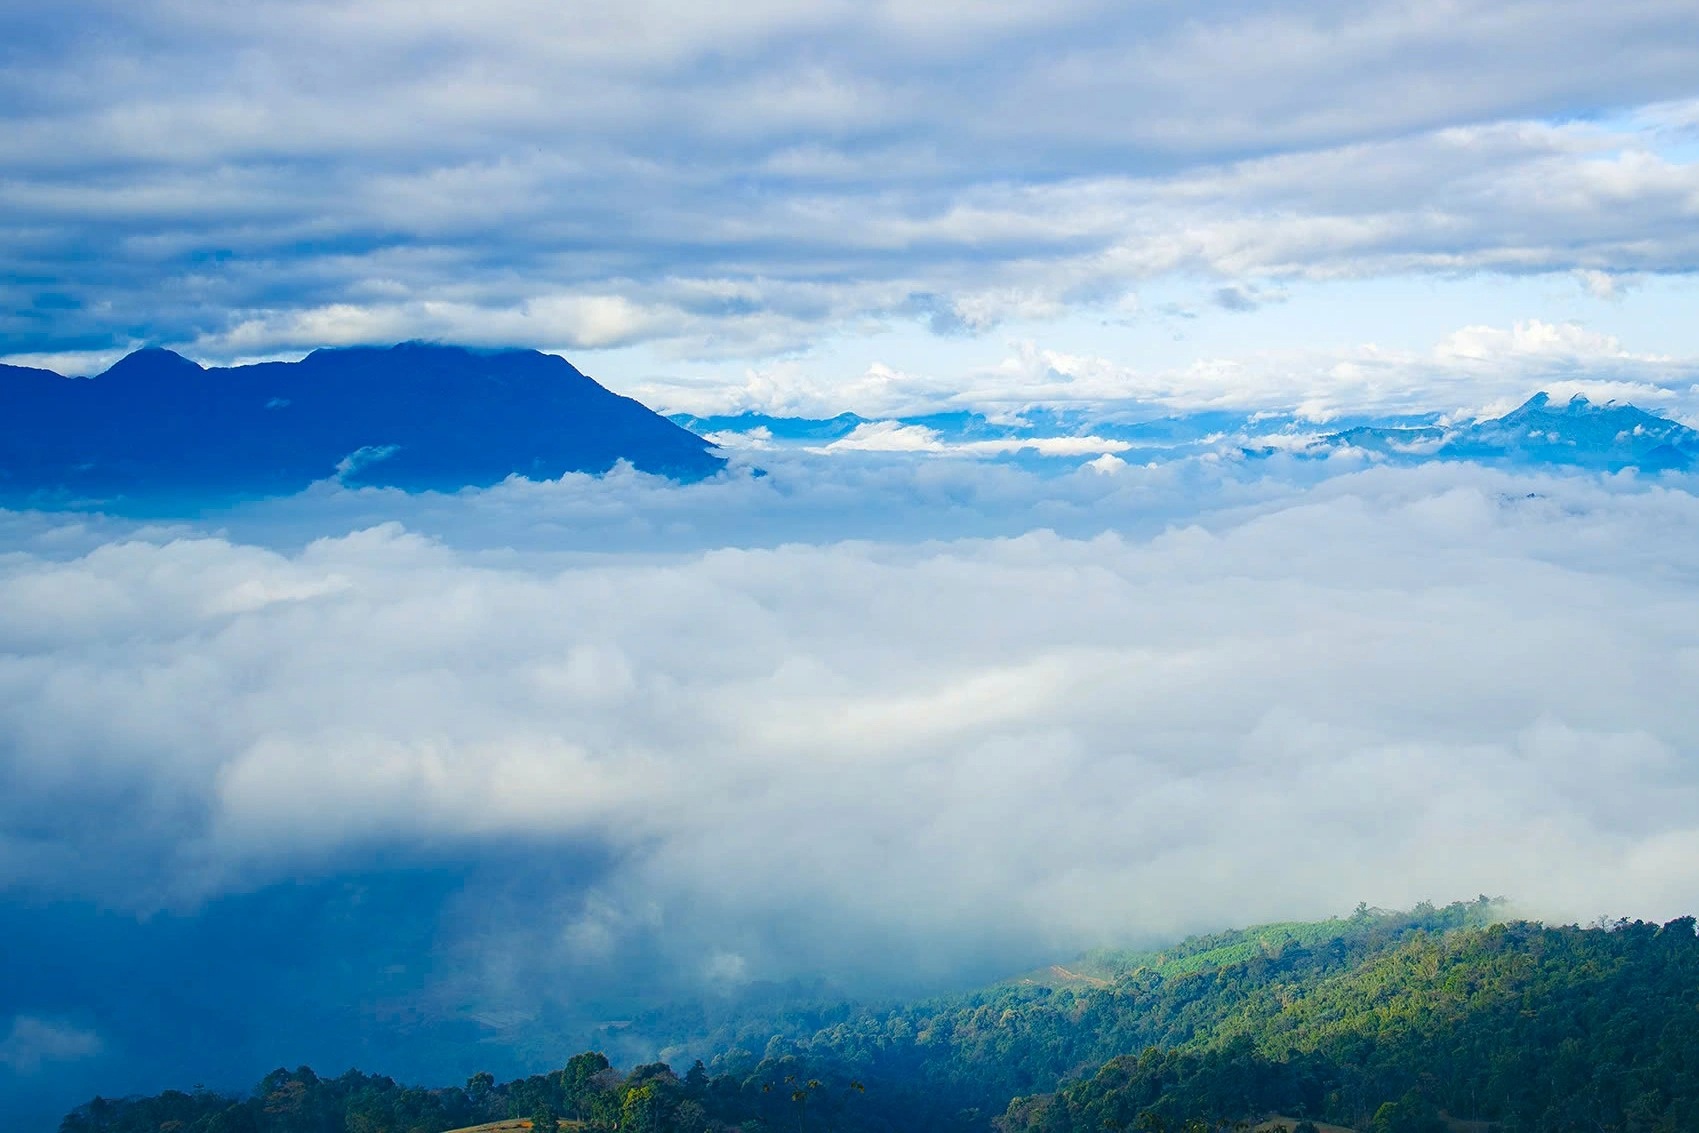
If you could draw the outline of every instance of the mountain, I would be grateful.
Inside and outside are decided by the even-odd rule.
[[[641,470],[689,481],[710,476],[725,466],[708,442],[630,399],[610,392],[559,357],[526,350],[483,351],[408,342],[397,346],[320,349],[300,361],[208,369],[166,349],[137,350],[94,378],[68,378],[43,370],[0,366],[0,402],[6,410],[0,433],[0,494],[14,500],[217,498],[291,493],[334,476],[349,484],[444,490],[493,484],[513,474],[541,480],[572,472],[604,473],[621,459]]]
[[[703,1059],[683,1074],[656,1062],[620,1074],[600,1054],[559,1052],[550,1072],[501,1084],[482,1074],[459,1086],[421,1090],[353,1072],[326,1080],[306,1069],[274,1071],[245,1099],[204,1092],[86,1105],[67,1117],[61,1133],[398,1130],[431,1133],[509,1117],[574,1116],[588,1133],[637,1129],[663,1133],[726,1133],[754,1129],[838,1130],[847,1133],[948,1130],[960,1133],[1099,1133],[1104,1130],[1194,1133],[1313,1124],[1374,1133],[1663,1133],[1699,1129],[1699,940],[1691,916],[1658,925],[1625,920],[1585,928],[1506,920],[1502,905],[1485,899],[1400,913],[1361,908],[1349,918],[1272,925],[1199,937],[1161,951],[1102,953],[1064,965],[1060,982],[1043,973],[972,993],[903,1006],[840,1006],[747,1018],[668,1043],[668,1057]]]
[[[1687,468],[1699,457],[1699,431],[1631,405],[1612,402],[1596,405],[1580,394],[1562,404],[1555,404],[1543,391],[1502,417],[1455,426],[1376,427],[1364,426],[1330,434],[1319,442],[1323,450],[1347,446],[1371,451],[1393,459],[1444,459],[1579,466],[1615,471],[1632,466],[1648,472]]]

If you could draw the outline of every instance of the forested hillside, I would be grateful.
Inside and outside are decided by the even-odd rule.
[[[329,1080],[305,1070],[273,1072],[244,1100],[206,1093],[88,1104],[66,1118],[63,1133],[432,1133],[507,1117],[563,1118],[596,1130],[999,1130],[1010,1133],[1230,1128],[1280,1115],[1387,1133],[1699,1130],[1699,940],[1690,917],[1659,926],[1634,921],[1584,928],[1491,922],[1498,908],[1484,900],[1405,913],[1358,912],[1349,919],[1270,926],[1191,940],[1163,953],[1094,955],[1066,970],[1093,973],[1062,986],[1032,976],[969,995],[877,1012],[844,1006],[818,1014],[813,1033],[797,1033],[796,1020],[750,1019],[695,1037],[711,1054],[681,1075],[657,1062],[620,1074],[597,1054],[576,1055],[554,1073],[501,1084],[481,1074],[462,1087],[418,1090],[354,1072]]]

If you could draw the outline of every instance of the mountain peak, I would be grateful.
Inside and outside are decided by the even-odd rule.
[[[1580,393],[1556,405],[1544,390],[1501,417],[1448,427],[1362,427],[1331,435],[1332,442],[1370,450],[1392,458],[1428,458],[1556,464],[1611,469],[1633,467],[1648,471],[1688,468],[1699,462],[1699,433],[1680,422],[1630,404],[1611,400],[1595,403]]]
[[[157,347],[150,347],[137,350],[127,355],[101,374],[99,378],[177,376],[202,373],[203,369],[200,365],[168,349]]]

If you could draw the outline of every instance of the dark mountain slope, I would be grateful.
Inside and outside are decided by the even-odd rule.
[[[410,343],[389,348],[320,349],[299,362],[206,369],[170,351],[151,349],[130,354],[98,377],[72,380],[40,370],[0,367],[0,495],[31,500],[184,497],[197,499],[287,493],[338,474],[347,483],[444,490],[493,484],[511,475],[550,479],[568,472],[604,473],[621,459],[644,471],[690,480],[712,475],[725,465],[707,442],[630,399],[613,394],[558,357],[531,351],[488,351]]]

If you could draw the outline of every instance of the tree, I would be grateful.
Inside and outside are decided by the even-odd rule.
[[[657,1082],[649,1081],[626,1091],[622,1103],[620,1117],[620,1128],[623,1133],[659,1133],[665,1126],[665,1099]]]
[[[563,1086],[567,1103],[571,1108],[575,1119],[583,1122],[593,1108],[592,1102],[599,1088],[598,1076],[611,1069],[610,1063],[602,1052],[584,1052],[570,1058],[565,1066]]]
[[[482,1116],[490,1115],[490,1111],[495,1102],[495,1078],[490,1072],[482,1071],[471,1076],[467,1081],[465,1089],[467,1100],[477,1115]]]
[[[1409,1091],[1400,1100],[1383,1103],[1376,1111],[1371,1126],[1372,1133],[1447,1133],[1448,1127],[1432,1105],[1414,1091]]]

